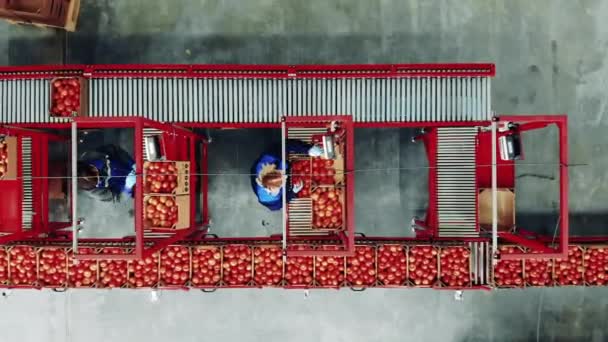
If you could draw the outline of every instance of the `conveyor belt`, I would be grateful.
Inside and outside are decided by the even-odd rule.
[[[451,127],[438,129],[437,166],[437,183],[438,203],[439,237],[473,237],[478,236],[476,214],[477,216],[475,153],[477,127]]]
[[[174,122],[245,123],[259,123],[278,122],[283,115],[310,115],[351,114],[356,122],[482,121],[491,119],[490,77],[460,77],[347,78],[211,78],[161,77],[139,78],[124,77],[116,78],[89,78],[89,115],[97,117],[138,115],[159,121]],[[50,79],[24,79],[0,79],[0,122],[11,123],[34,123],[59,121],[48,116]]]

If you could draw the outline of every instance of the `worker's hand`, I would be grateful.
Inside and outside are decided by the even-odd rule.
[[[128,175],[125,180],[125,188],[130,190],[131,189],[136,185],[136,178],[135,167],[134,165],[132,170]]]
[[[323,155],[323,149],[320,147],[316,145],[315,145],[309,149],[308,152],[309,156],[314,157],[319,157]]]
[[[302,190],[304,185],[302,180],[300,180],[293,184],[292,191],[297,194],[299,192]]]

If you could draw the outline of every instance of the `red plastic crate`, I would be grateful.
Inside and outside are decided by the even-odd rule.
[[[407,276],[407,260],[406,251],[407,247],[403,245],[393,244],[387,244],[377,246],[377,268],[379,285],[385,287],[400,287],[408,285]]]
[[[314,260],[312,256],[300,256],[296,257],[292,256],[288,256],[285,271],[285,282],[287,287],[300,287],[307,288],[313,286],[314,274]],[[299,250],[311,250],[314,248],[310,245],[294,245],[289,247],[290,249]]]
[[[169,246],[160,252],[160,267],[159,271],[160,277],[160,286],[167,287],[177,286],[182,287],[186,286],[191,278],[190,249],[184,246]]]
[[[494,269],[494,282],[497,287],[502,288],[522,287],[525,285],[523,277],[523,260],[499,260]],[[519,246],[501,246],[498,250],[499,254],[511,254],[524,252]]]
[[[326,256],[315,256],[314,273],[315,287],[321,287],[338,288],[345,285],[346,257]],[[319,249],[326,250],[342,250],[342,246],[320,246]]]
[[[128,286],[134,288],[149,288],[157,286],[159,281],[159,272],[160,260],[159,253],[155,253],[141,260],[131,260],[128,265]]]
[[[37,268],[38,272],[37,277],[37,283],[41,286],[55,288],[67,286],[68,263],[67,252],[65,248],[57,247],[44,247],[37,251],[38,255],[37,259],[38,263]]]
[[[283,285],[284,266],[282,257],[283,255],[281,247],[276,245],[265,245],[263,246],[255,246],[253,250],[254,272],[254,281],[257,286],[279,286]]]
[[[356,287],[366,287],[375,286],[377,278],[376,246],[363,245],[359,245],[355,247],[355,256],[346,258],[346,276],[347,286]]]
[[[68,253],[68,287],[82,288],[80,287],[89,288],[96,287],[99,276],[99,262],[96,260],[75,260],[73,251],[71,249]],[[78,252],[81,254],[96,254],[96,250],[94,248],[84,247],[79,247]]]
[[[127,286],[128,274],[128,261],[124,260],[99,260],[99,279],[98,286],[102,288],[119,288]],[[131,250],[118,247],[108,247],[100,250],[98,254],[129,254]]]
[[[192,276],[190,280],[192,286],[196,288],[214,288],[220,285],[222,274],[222,248],[219,246],[196,246],[192,248]]]
[[[245,286],[252,286],[251,282],[253,277],[253,266],[252,247],[245,245],[238,244],[236,245],[227,245],[223,247],[222,263],[223,271],[222,276],[223,286],[229,287],[234,286],[238,287]]]
[[[36,248],[31,246],[15,246],[8,249],[9,257],[9,283],[11,286],[22,287],[37,287],[37,256],[38,256]]]
[[[440,282],[440,287],[459,288],[464,288],[471,287],[470,266],[470,251],[469,247],[459,246],[453,247],[441,247],[439,254],[440,262],[439,266]]]
[[[439,257],[438,259],[439,252],[438,248],[430,245],[417,245],[408,247],[408,278],[413,285],[419,287],[427,287],[436,286],[438,279]]]

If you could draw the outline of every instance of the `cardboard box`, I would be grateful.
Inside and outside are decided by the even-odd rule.
[[[144,166],[144,194],[159,194],[164,195],[168,194],[179,195],[185,195],[190,193],[190,161],[156,161],[148,163],[161,164],[167,164],[165,165],[173,164],[177,170],[176,172],[177,180],[176,178],[177,187],[169,193],[157,193],[150,190],[149,183],[146,181],[149,174]]]
[[[79,101],[80,102],[79,107],[74,116],[83,117],[88,117],[88,83],[86,78],[78,76],[72,76],[70,77],[58,77],[51,79],[50,88],[49,115],[52,117],[61,118],[65,118],[64,116],[56,115],[52,112],[53,107],[54,103],[53,97],[55,93],[56,89],[53,85],[54,81],[58,80],[71,79],[78,79],[80,88]]]
[[[190,200],[189,195],[176,195],[167,194],[163,195],[145,195],[143,209],[144,207],[144,228],[154,230],[173,230],[186,229],[190,227]],[[145,215],[147,215],[146,210],[148,199],[153,198],[151,197],[157,198],[164,197],[173,199],[175,205],[178,209],[177,216],[177,222],[170,227],[156,227],[150,224],[149,220],[147,220]]]
[[[498,207],[498,226],[499,230],[506,231],[510,230],[515,224],[515,193],[510,189],[502,188],[497,189]],[[481,227],[487,228],[491,228],[492,224],[492,189],[481,189],[478,196],[478,222]]]
[[[13,180],[17,179],[17,166],[19,162],[17,159],[18,137],[4,137],[3,139],[6,145],[7,159],[6,166],[6,170],[4,176],[0,176],[0,180]]]

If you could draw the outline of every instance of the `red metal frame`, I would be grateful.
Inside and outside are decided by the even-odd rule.
[[[521,259],[544,258],[548,259],[553,258],[567,257],[568,253],[569,229],[569,224],[568,209],[569,203],[568,190],[569,182],[568,169],[569,161],[568,138],[567,115],[538,115],[516,116],[501,116],[497,119],[501,122],[511,122],[520,124],[520,130],[523,131],[543,128],[549,125],[554,125],[558,128],[559,140],[559,206],[560,210],[559,225],[559,231],[560,235],[557,248],[552,247],[545,244],[540,241],[528,238],[525,231],[522,233],[518,232],[514,233],[500,232],[499,237],[508,242],[515,243],[530,249],[530,252],[505,255],[501,257],[506,260]],[[533,250],[541,253],[531,254]]]
[[[231,77],[254,78],[319,78],[382,77],[470,77],[474,76],[485,77],[495,77],[495,65],[488,63],[466,63],[426,64],[366,64],[344,65],[221,65],[157,64],[65,65],[20,66],[0,67],[0,79],[39,78],[46,78],[68,74],[99,78],[106,77]]]
[[[350,171],[354,170],[354,127],[351,116],[345,115],[330,115],[328,116],[285,116],[285,122],[287,127],[311,127],[311,125],[320,125],[325,126],[334,121],[339,122],[346,133],[345,178],[346,176],[345,203],[345,219],[346,231],[339,232],[336,237],[342,242],[345,250],[337,251],[322,251],[318,250],[310,251],[288,249],[286,252],[288,256],[308,256],[312,255],[319,256],[352,256],[356,248],[354,243],[355,237],[354,194],[355,185],[354,174]],[[311,236],[310,239],[314,239],[317,237]]]

